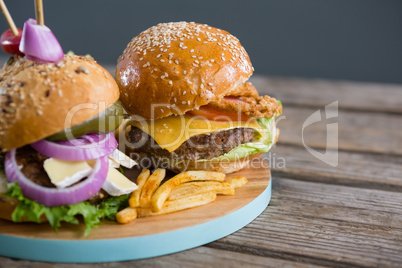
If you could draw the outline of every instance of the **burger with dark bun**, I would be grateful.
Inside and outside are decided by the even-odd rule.
[[[230,173],[243,168],[254,157],[268,151],[276,143],[279,133],[274,121],[282,112],[281,102],[268,96],[260,96],[252,84],[247,81],[254,71],[248,55],[238,39],[226,31],[203,24],[183,22],[159,24],[144,31],[132,39],[118,60],[116,71],[116,80],[121,91],[120,99],[125,110],[134,117],[127,124],[124,133],[127,139],[126,148],[140,165],[145,167],[149,165],[163,167],[178,172],[186,170],[210,170]]]

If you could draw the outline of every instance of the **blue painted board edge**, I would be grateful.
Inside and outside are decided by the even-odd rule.
[[[272,177],[268,186],[257,198],[245,206],[232,213],[208,222],[190,227],[168,232],[151,235],[115,239],[93,240],[55,240],[24,238],[0,234],[0,255],[15,258],[38,261],[53,262],[76,263],[90,263],[109,262],[131,260],[155,257],[178,252],[206,244],[226,236],[242,228],[252,221],[262,213],[268,205],[271,199],[272,183]]]

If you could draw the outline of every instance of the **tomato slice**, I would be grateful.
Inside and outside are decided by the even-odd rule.
[[[248,121],[253,118],[246,115],[239,112],[240,113],[226,113],[210,107],[207,105],[203,106],[202,106],[197,110],[193,110],[188,112],[188,114],[190,114],[194,116],[198,116],[203,117],[209,120],[218,121],[232,122],[233,121]]]

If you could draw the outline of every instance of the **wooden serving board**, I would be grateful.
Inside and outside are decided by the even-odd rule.
[[[271,186],[270,171],[266,162],[258,157],[259,161],[253,161],[249,167],[235,173],[227,175],[227,178],[238,176],[244,176],[249,180],[246,185],[237,189],[234,196],[220,196],[212,203],[202,206],[170,214],[137,219],[126,225],[106,221],[92,230],[89,236],[85,237],[83,235],[85,229],[84,225],[63,224],[56,234],[48,224],[22,223],[14,223],[0,219],[0,255],[25,259],[56,262],[95,262],[118,261],[151,257],[172,253],[202,245],[218,239],[230,234],[245,226],[259,215],[267,206],[271,197]]]

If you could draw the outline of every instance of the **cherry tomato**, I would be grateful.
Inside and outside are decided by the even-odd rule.
[[[232,121],[247,121],[251,119],[251,117],[241,113],[226,113],[205,105],[206,106],[201,106],[198,110],[194,110],[187,112],[190,114],[194,116],[201,116],[207,118],[208,120],[219,121],[227,121],[225,122]]]
[[[3,33],[0,38],[0,43],[3,50],[7,53],[12,55],[16,54],[23,55],[23,53],[19,50],[19,46],[21,39],[22,34],[22,30],[18,28],[18,36],[14,36],[14,35],[10,29],[9,29],[4,32]]]

